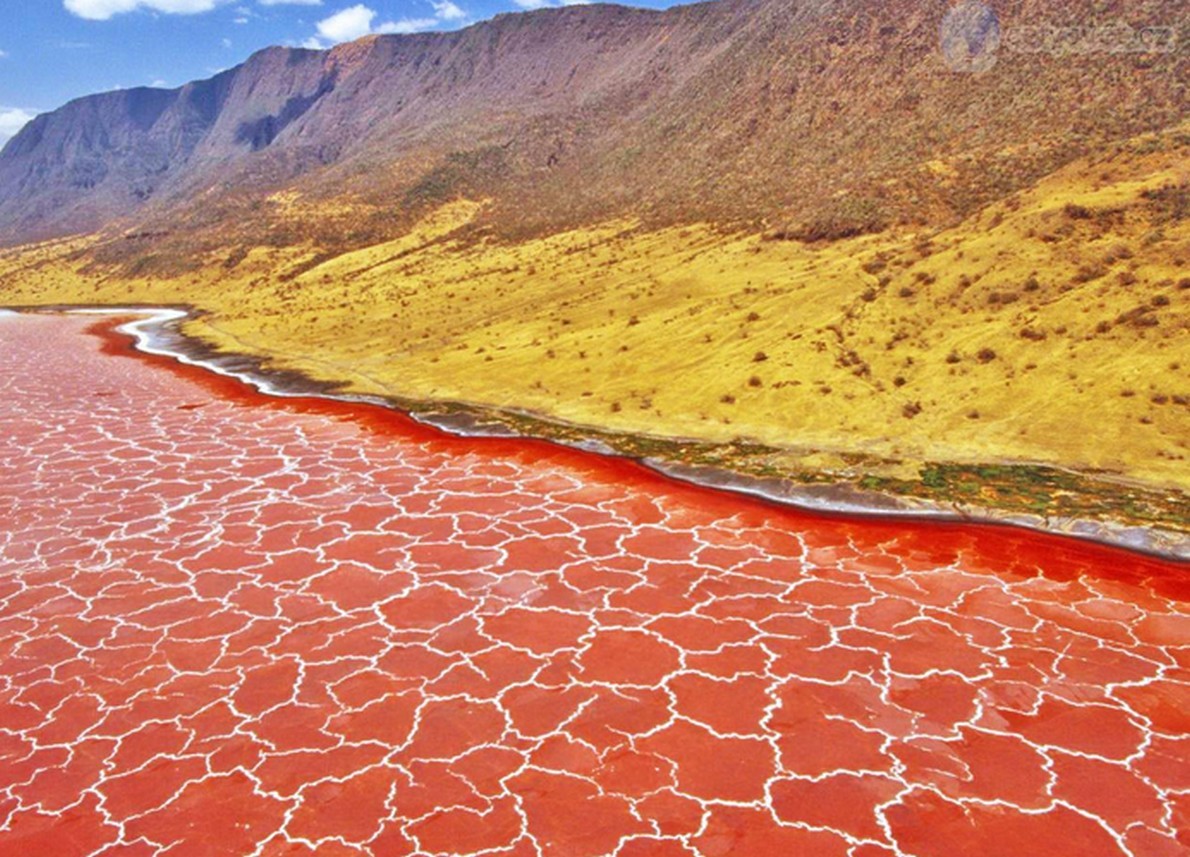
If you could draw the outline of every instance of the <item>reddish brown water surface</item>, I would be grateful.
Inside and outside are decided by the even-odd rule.
[[[663,480],[636,466],[534,442],[451,438],[377,409],[309,400],[271,400],[230,381],[155,359],[117,355],[77,317],[0,319],[0,847],[2,855],[153,854],[855,855],[1186,855],[1190,708],[1184,666],[1190,634],[1185,567],[1102,547],[1009,529],[821,517]]]

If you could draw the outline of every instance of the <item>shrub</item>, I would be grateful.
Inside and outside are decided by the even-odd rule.
[[[1118,261],[1131,259],[1135,253],[1126,245],[1121,243],[1113,246],[1104,257],[1104,264],[1109,265],[1113,264]]]
[[[805,242],[834,241],[883,231],[888,228],[889,220],[880,203],[868,197],[847,196],[828,203],[818,216],[785,232],[783,236]]]
[[[1091,265],[1084,265],[1079,267],[1073,279],[1074,284],[1081,284],[1094,281],[1103,277],[1108,273],[1107,268],[1101,263],[1096,263]]]
[[[1156,211],[1161,222],[1178,222],[1190,215],[1190,183],[1184,182],[1177,184],[1167,184],[1157,189],[1150,189],[1142,192],[1141,196],[1149,202]]]

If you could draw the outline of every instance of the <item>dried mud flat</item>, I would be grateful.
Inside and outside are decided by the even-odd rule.
[[[1190,637],[1186,565],[1030,531],[980,525],[826,517],[666,480],[636,465],[524,439],[452,438],[391,412],[314,398],[274,399],[201,370],[129,355],[120,337],[87,335],[93,320],[69,316],[0,317],[0,671],[0,850],[11,853],[720,855],[1181,854],[1186,848],[1190,700],[1183,666]]]

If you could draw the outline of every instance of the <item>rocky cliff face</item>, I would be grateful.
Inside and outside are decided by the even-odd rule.
[[[429,207],[459,196],[491,198],[488,227],[520,235],[627,213],[647,220],[741,222],[813,236],[868,229],[896,220],[944,220],[1001,197],[1059,165],[1115,139],[1171,124],[1185,113],[1186,52],[1059,54],[1001,49],[995,68],[978,75],[949,71],[937,46],[945,5],[908,0],[721,0],[657,13],[598,4],[503,16],[459,32],[373,37],[325,51],[271,48],[226,73],[170,91],[139,89],[86,97],[33,121],[0,152],[0,242],[11,243],[75,232],[139,230],[185,232],[184,244],[297,241],[293,224],[280,224],[265,202],[280,190],[358,207],[352,221],[305,225],[301,239],[339,245],[383,239]],[[1050,4],[1017,0],[998,4],[1002,32],[1041,24],[1160,23],[1179,20],[1175,1]]]

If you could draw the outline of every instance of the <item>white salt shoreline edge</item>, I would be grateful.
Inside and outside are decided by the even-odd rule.
[[[929,519],[946,522],[1004,525],[1110,545],[1181,562],[1190,561],[1190,537],[1175,532],[1103,521],[1002,513],[958,504],[947,505],[872,494],[872,503],[822,495],[839,489],[829,486],[816,492],[813,487],[782,480],[764,480],[717,469],[688,466],[646,457],[639,462],[657,472],[676,480],[818,512],[846,514],[881,519]],[[268,396],[287,398],[317,398],[401,410],[381,396],[286,389],[270,381],[267,375],[230,367],[218,359],[201,359],[167,344],[168,339],[185,339],[180,332],[169,327],[191,317],[187,311],[175,308],[119,307],[77,308],[14,311],[0,307],[0,319],[33,313],[105,316],[141,316],[120,326],[116,330],[132,337],[137,351],[170,359],[239,381]],[[482,428],[469,430],[453,419],[399,411],[418,422],[450,435],[468,437],[521,437],[539,439],[505,430]],[[546,439],[594,455],[624,457],[598,441],[568,443]]]

